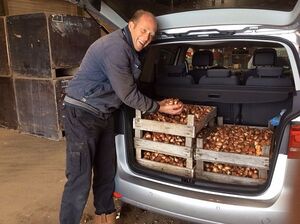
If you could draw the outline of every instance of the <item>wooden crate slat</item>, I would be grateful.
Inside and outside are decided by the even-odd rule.
[[[142,159],[137,159],[138,163],[141,164],[141,165],[152,169],[155,170],[167,173],[181,176],[193,178],[194,170],[192,169],[181,167],[179,167],[163,163]]]
[[[193,154],[193,149],[189,147],[176,145],[159,142],[156,142],[148,140],[137,138],[134,139],[136,149],[137,148],[142,148],[146,150],[148,149],[152,151],[162,153],[166,153],[169,155],[177,156],[185,158],[191,158]]]
[[[173,156],[182,158],[186,160],[186,167],[183,168],[192,169],[194,168],[194,160],[192,156],[190,157],[184,157],[179,155],[175,155],[169,152],[162,152],[160,149],[159,151],[155,149],[149,149],[138,147],[136,147],[136,159],[141,159],[149,161],[151,160],[143,159],[142,152],[142,151],[146,151],[154,153],[158,153],[163,154],[167,156]],[[170,166],[174,167],[178,167],[180,166],[176,166],[169,164]],[[165,164],[167,163],[163,163],[161,164]],[[157,163],[162,163],[160,162],[159,162]],[[156,162],[155,160],[154,162]]]
[[[200,149],[196,149],[196,152],[195,159],[197,159],[209,162],[228,163],[236,165],[247,166],[251,167],[264,169],[268,170],[269,168],[269,158],[267,157],[248,155],[225,152],[219,152],[210,150]]]
[[[196,134],[195,132],[195,128],[194,126],[190,126],[179,124],[155,121],[151,120],[137,118],[133,118],[133,128],[136,129],[141,130],[154,132],[158,132],[168,134],[183,136],[190,137],[194,138]]]
[[[204,179],[217,182],[233,184],[253,185],[258,185],[262,184],[267,180],[263,179],[258,179],[243,177],[232,176],[228,175],[220,174],[209,172],[203,171],[201,175],[202,179]],[[198,170],[194,171],[197,172],[197,171]]]
[[[215,118],[217,114],[217,110],[214,106],[212,112],[211,112],[205,117],[206,118],[200,121],[196,121],[196,125],[195,123],[196,129],[196,133],[198,133],[205,127],[209,124],[210,127],[214,125],[214,118]]]

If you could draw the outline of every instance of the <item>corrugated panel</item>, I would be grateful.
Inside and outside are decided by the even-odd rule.
[[[40,12],[59,13],[73,15],[77,15],[77,7],[74,5],[63,0],[8,0],[8,11],[9,15],[13,15],[24,14]]]

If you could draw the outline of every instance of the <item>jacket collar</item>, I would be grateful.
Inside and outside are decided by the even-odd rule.
[[[128,43],[132,48],[134,51],[135,51],[131,35],[131,33],[130,33],[128,25],[122,29],[122,32],[125,38]]]

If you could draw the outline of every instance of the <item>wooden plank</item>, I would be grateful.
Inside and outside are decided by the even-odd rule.
[[[13,82],[11,78],[9,77],[0,77],[0,126],[15,129],[17,129],[18,125],[18,122],[16,108],[15,94],[14,93]]]
[[[203,171],[202,175],[201,176],[202,179],[208,180],[221,183],[235,184],[248,185],[260,185],[262,184],[267,180],[263,179],[257,179],[244,177],[232,176],[228,175],[220,174],[209,172]],[[196,170],[195,172],[197,172]]]
[[[196,121],[196,134],[198,134],[202,129],[208,125],[210,126],[208,127],[213,127],[215,123],[215,121],[214,120],[217,115],[217,111],[216,107],[212,107],[213,109],[205,118],[200,121]]]
[[[258,156],[239,154],[235,153],[219,152],[210,150],[200,149],[196,149],[196,152],[195,159],[209,162],[228,163],[236,165],[253,167],[254,168],[260,168],[266,170],[270,169],[269,168],[269,157]]]
[[[154,132],[158,132],[168,134],[190,137],[194,138],[196,134],[195,130],[195,126],[190,126],[179,124],[155,121],[151,120],[137,118],[133,118],[133,128],[136,129]]]
[[[169,152],[158,151],[154,149],[149,149],[144,148],[136,147],[136,158],[139,159],[143,159],[142,151],[147,151],[147,152],[163,154],[166,156],[180,157],[186,161],[186,167],[184,167],[190,169],[194,168],[193,157],[185,157],[177,155],[175,155]],[[175,167],[180,167],[178,166],[168,164]],[[162,163],[165,164],[167,163]],[[145,160],[147,160],[146,158]],[[152,161],[151,159],[150,161]]]
[[[9,0],[7,3],[8,12],[7,14],[11,15],[15,15],[33,13],[47,12],[50,13],[60,13],[72,15],[77,15],[77,7],[73,4],[66,2],[68,1],[56,0]]]
[[[260,169],[262,168],[258,169],[259,171],[259,177],[263,179],[266,179],[268,176],[268,168],[267,170],[265,169]],[[264,156],[269,158],[270,154],[270,146],[266,146],[262,148],[262,156]]]
[[[5,17],[0,17],[0,54],[0,76],[10,76],[9,64],[8,59],[7,45],[6,36],[5,21]]]
[[[142,148],[146,150],[149,150],[153,152],[165,153],[166,154],[180,157],[187,158],[192,158],[193,154],[193,149],[189,147],[170,144],[160,142],[156,142],[148,140],[138,138],[134,138],[134,143],[136,148]]]
[[[143,166],[148,168],[162,172],[180,176],[192,178],[194,174],[194,170],[192,169],[180,167],[175,166],[167,164],[157,162],[143,159],[137,159],[137,162]]]
[[[135,129],[135,137],[140,138],[144,137],[143,136],[143,131],[138,129]],[[142,114],[140,110],[136,110],[135,112],[136,114],[136,118],[141,119],[142,118]]]

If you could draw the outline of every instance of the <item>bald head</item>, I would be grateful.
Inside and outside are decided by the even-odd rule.
[[[155,16],[151,13],[151,12],[140,9],[136,11],[133,15],[129,21],[137,22],[143,15],[146,15],[153,18],[153,20],[157,21],[156,20]]]

